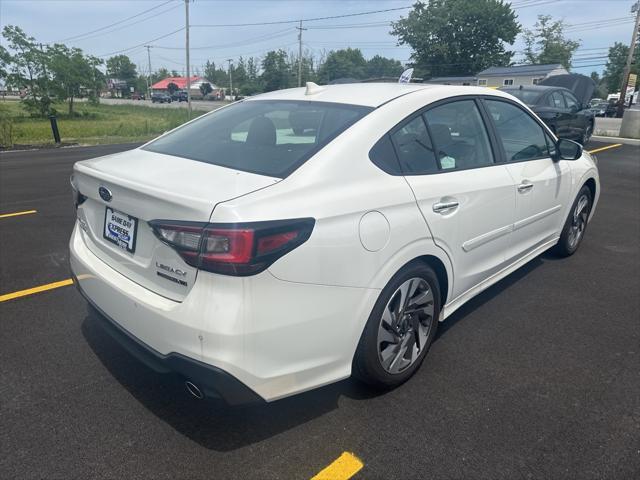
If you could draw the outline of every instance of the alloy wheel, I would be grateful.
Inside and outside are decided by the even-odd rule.
[[[568,242],[571,249],[575,248],[581,239],[583,235],[587,222],[589,210],[589,197],[584,193],[579,199],[574,209],[572,221],[569,231]]]
[[[434,319],[434,301],[433,292],[428,283],[422,278],[414,277],[403,282],[396,290],[390,298],[384,310],[380,321],[377,340],[379,361],[384,370],[391,374],[401,373],[415,363],[427,345],[427,341],[433,325]]]

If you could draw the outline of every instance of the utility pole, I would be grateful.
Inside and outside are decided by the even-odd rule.
[[[631,65],[633,58],[637,41],[639,27],[640,25],[640,2],[636,2],[632,7],[631,11],[636,13],[636,18],[628,55],[623,72],[620,94],[616,116],[619,118],[623,116],[624,107]]]
[[[149,45],[145,45],[146,50],[147,48],[148,58],[148,73],[147,84],[148,88],[147,93],[148,99],[151,99],[151,88],[152,82],[151,78],[152,72],[151,67],[150,50],[151,46]]]
[[[188,119],[191,119],[192,110],[191,101],[191,92],[190,63],[189,33],[189,0],[185,0],[186,27],[186,62],[187,92],[188,114]]]
[[[229,77],[230,87],[230,98],[234,97],[233,96],[233,92],[232,75],[232,59],[227,59],[229,67],[228,68]]]
[[[307,29],[302,27],[302,20],[300,20],[299,25],[296,29],[298,29],[298,41],[299,45],[298,66],[298,87],[302,87],[302,31]]]

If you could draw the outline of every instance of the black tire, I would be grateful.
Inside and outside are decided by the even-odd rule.
[[[435,273],[428,265],[416,262],[405,267],[393,277],[382,291],[371,313],[360,339],[353,362],[352,374],[357,379],[369,385],[379,389],[389,389],[399,386],[407,380],[417,371],[425,357],[436,333],[441,309],[439,282]],[[433,305],[431,319],[427,320],[428,315],[421,311],[409,315],[410,319],[400,323],[411,324],[413,328],[405,333],[409,338],[411,353],[415,347],[417,353],[416,358],[405,369],[391,374],[383,365],[381,347],[392,348],[396,345],[400,348],[405,337],[398,337],[397,343],[379,342],[379,336],[383,315],[388,306],[396,299],[401,286],[415,280],[425,281],[431,294],[430,301]],[[429,328],[426,337],[419,339],[415,332],[420,330],[414,322],[419,321],[424,328],[428,320]],[[420,282],[420,286],[416,291],[416,298],[421,294],[427,294],[424,283]],[[396,357],[392,364],[397,360],[406,361],[410,360],[403,357]],[[405,318],[404,312],[406,305],[398,317]],[[417,347],[417,341],[422,341],[421,346]],[[405,349],[410,356],[409,348]]]
[[[594,128],[594,124],[592,122],[588,122],[588,123],[584,130],[581,138],[578,142],[583,146],[588,142],[591,137],[593,133]]]
[[[589,216],[593,202],[591,191],[585,184],[580,190],[570,210],[562,230],[560,238],[558,242],[552,250],[557,256],[566,257],[572,255],[577,251],[584,237],[588,223]],[[585,198],[586,204],[583,203]]]

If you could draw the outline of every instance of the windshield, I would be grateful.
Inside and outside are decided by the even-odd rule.
[[[524,103],[528,105],[534,105],[537,101],[541,94],[541,92],[537,91],[528,90],[520,89],[515,89],[511,90],[504,90],[508,93],[514,96],[520,100]]]
[[[373,109],[368,107],[322,102],[263,100],[251,100],[238,103],[211,113],[154,141],[142,149],[150,151],[186,158],[253,173],[282,178],[288,175],[334,138]]]

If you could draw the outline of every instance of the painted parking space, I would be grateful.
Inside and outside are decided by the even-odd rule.
[[[616,143],[618,144],[613,144],[600,147],[590,150],[588,150],[588,153],[592,154],[597,153],[604,151],[609,150],[620,147],[624,144]]]
[[[259,408],[232,409],[187,398],[182,383],[149,372],[102,334],[80,295],[71,286],[65,257],[73,213],[68,195],[59,195],[46,208],[32,204],[40,213],[27,222],[0,222],[0,246],[3,250],[0,294],[54,286],[0,303],[0,376],[3,380],[0,396],[3,424],[0,441],[10,454],[0,458],[0,478],[168,477],[173,478],[322,479],[494,477],[496,471],[507,477],[527,476],[557,478],[564,476],[569,461],[576,476],[635,478],[637,429],[628,412],[638,411],[637,346],[640,339],[629,291],[637,291],[637,248],[627,230],[637,228],[638,218],[627,206],[638,204],[638,148],[593,143],[588,149],[601,152],[603,195],[582,251],[565,261],[542,256],[479,297],[443,325],[421,372],[394,392],[372,392],[350,380]],[[68,171],[47,180],[68,188]],[[33,281],[44,268],[52,281]],[[48,251],[60,257],[55,264],[42,254]],[[562,459],[549,456],[548,451],[563,451]],[[15,224],[24,226],[20,235],[12,235]],[[24,177],[38,173],[25,168]],[[7,288],[17,282],[26,287]]]
[[[38,212],[35,210],[27,210],[25,211],[21,211],[8,213],[0,214],[0,219],[15,217],[34,214]]]

